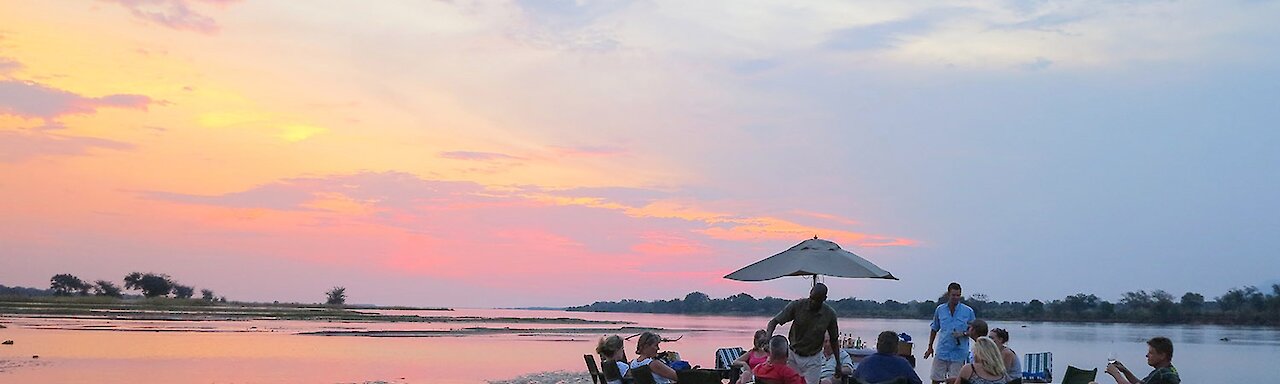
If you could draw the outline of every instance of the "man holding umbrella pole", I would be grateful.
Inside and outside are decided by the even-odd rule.
[[[830,341],[832,350],[839,351],[839,334],[836,313],[830,306],[825,304],[828,288],[823,283],[815,283],[808,298],[796,300],[790,303],[768,323],[766,330],[771,337],[774,333],[776,326],[794,321],[789,333],[791,349],[787,364],[804,376],[807,383],[814,384],[819,382],[825,360],[822,353],[824,341]],[[836,353],[836,367],[840,366],[840,354]],[[842,374],[837,370],[833,378],[838,379]]]

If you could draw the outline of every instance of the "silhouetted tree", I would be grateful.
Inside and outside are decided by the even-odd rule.
[[[216,298],[213,291],[208,289],[202,289],[201,292],[202,296],[202,300],[212,302],[216,301]]]
[[[77,277],[70,274],[56,274],[50,280],[50,289],[54,291],[54,294],[60,296],[68,296],[75,294],[86,295],[91,287],[89,284],[87,284]]]
[[[705,309],[711,301],[709,296],[701,292],[691,292],[684,297],[683,304],[685,311],[694,312],[699,312]]]
[[[1037,299],[1032,299],[1025,308],[1024,312],[1029,316],[1033,317],[1038,317],[1043,315],[1044,311],[1044,303]]]
[[[344,305],[346,300],[345,287],[334,287],[326,293],[327,297],[326,304],[331,305]]]
[[[1093,309],[1097,306],[1100,299],[1096,296],[1092,294],[1087,295],[1082,293],[1066,297],[1063,301],[1063,305],[1065,305],[1067,310],[1076,313],[1083,313]]]
[[[1173,296],[1165,291],[1161,290],[1157,290],[1152,293],[1153,304],[1151,308],[1157,322],[1171,322],[1177,320],[1180,316],[1176,306],[1173,301]]]
[[[1103,319],[1108,319],[1112,318],[1115,314],[1116,310],[1116,305],[1108,301],[1101,301],[1097,306],[1098,318]]]
[[[112,282],[104,280],[97,280],[94,285],[94,291],[96,296],[104,296],[122,298],[123,296],[121,289]]]
[[[174,284],[172,288],[172,292],[176,298],[186,299],[191,298],[194,294],[194,288],[192,287],[178,284]]]
[[[1127,292],[1123,294],[1120,303],[1125,306],[1135,309],[1147,309],[1154,303],[1150,294],[1143,290],[1141,290],[1134,292]]]
[[[1216,299],[1221,309],[1225,311],[1232,311],[1240,309],[1244,306],[1246,299],[1244,291],[1238,288],[1233,288]]]
[[[1204,305],[1205,301],[1204,296],[1198,293],[1187,292],[1180,298],[1180,305],[1186,313],[1193,314],[1199,312]]]
[[[168,295],[173,291],[175,283],[166,275],[161,274],[133,272],[125,277],[125,289],[138,290],[142,292],[145,297],[150,298],[158,297]]]

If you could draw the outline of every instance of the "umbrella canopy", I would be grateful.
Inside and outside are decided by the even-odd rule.
[[[725,276],[725,278],[743,281],[763,281],[788,276],[816,276],[820,275],[853,278],[877,278],[898,280],[893,275],[865,259],[851,252],[844,250],[836,243],[816,238],[799,243],[787,250],[747,266]]]

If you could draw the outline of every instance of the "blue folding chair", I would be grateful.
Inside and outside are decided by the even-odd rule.
[[[1030,353],[1026,354],[1024,369],[1022,380],[1025,383],[1052,383],[1053,377],[1053,361],[1051,352],[1043,352],[1039,353]]]
[[[721,348],[716,351],[716,369],[724,370],[725,369],[731,369],[730,364],[742,356],[746,351],[740,347],[734,347],[732,348]]]

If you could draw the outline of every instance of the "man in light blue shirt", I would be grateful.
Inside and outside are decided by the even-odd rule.
[[[966,334],[970,323],[976,319],[976,315],[972,308],[960,302],[962,297],[962,290],[960,284],[953,282],[948,285],[947,294],[947,302],[939,305],[936,309],[930,327],[931,329],[928,348],[922,357],[928,359],[935,354],[935,340],[939,333],[943,334],[943,338],[937,341],[937,353],[932,365],[930,378],[933,384],[937,384],[959,375],[960,368],[965,364],[969,354],[969,340]]]

